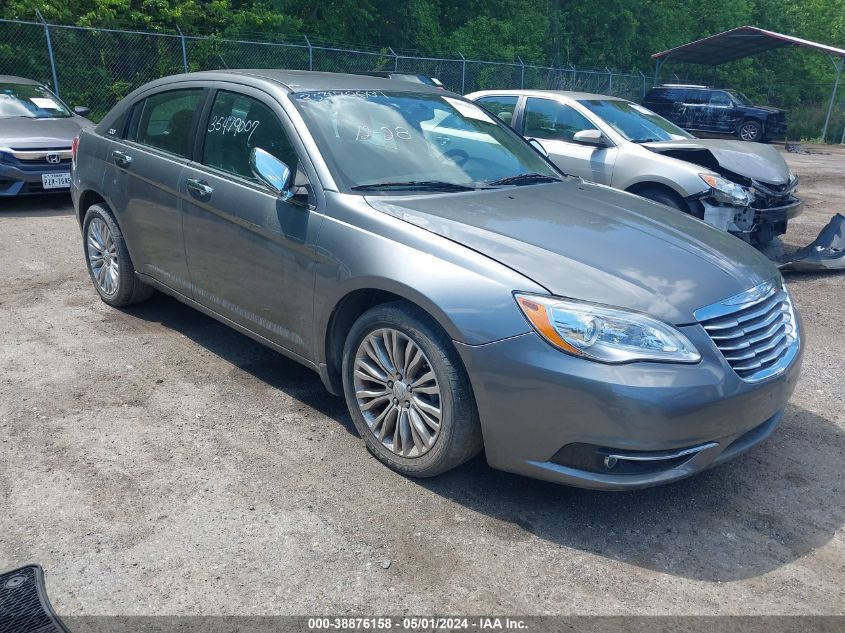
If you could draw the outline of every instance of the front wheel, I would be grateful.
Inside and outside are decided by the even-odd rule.
[[[387,466],[403,474],[418,477],[431,477],[446,471],[468,460],[480,451],[482,444],[479,420],[469,380],[450,339],[430,317],[415,307],[401,301],[374,307],[362,315],[353,326],[346,340],[342,362],[344,393],[354,424],[371,452]]]

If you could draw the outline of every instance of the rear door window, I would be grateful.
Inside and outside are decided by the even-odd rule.
[[[484,96],[475,101],[508,125],[512,123],[514,114],[519,98],[518,96]]]
[[[705,105],[709,103],[710,93],[704,90],[688,90],[684,102],[689,105]]]
[[[180,156],[189,157],[193,133],[193,123],[196,112],[202,101],[204,90],[200,88],[168,91],[149,96],[142,104],[136,105],[133,109],[128,136],[130,140]]]
[[[651,90],[648,94],[646,101],[650,103],[667,104],[683,101],[684,97],[684,90],[676,88],[659,88]]]
[[[594,125],[584,116],[568,105],[547,99],[537,98],[528,98],[525,105],[524,126],[524,136],[534,138],[572,142],[575,133],[584,130],[596,129]]]
[[[250,167],[250,154],[253,148],[263,149],[286,164],[293,174],[297,174],[299,162],[296,152],[277,114],[269,107],[256,98],[233,92],[221,90],[217,92],[206,127],[202,163],[207,165],[253,181],[257,181]]]

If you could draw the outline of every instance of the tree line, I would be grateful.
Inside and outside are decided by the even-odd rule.
[[[0,17],[33,20],[38,9],[47,21],[60,24],[190,33],[261,39],[301,39],[306,34],[313,42],[328,42],[449,56],[459,52],[472,59],[510,61],[565,66],[569,64],[601,68],[634,69],[651,72],[650,54],[737,26],[748,24],[845,48],[845,0],[311,0],[5,0],[0,6]],[[799,50],[781,50],[720,66],[716,70],[667,64],[665,77],[702,81],[743,89],[753,98],[794,108],[799,104],[823,107],[834,77],[831,60],[822,54]]]

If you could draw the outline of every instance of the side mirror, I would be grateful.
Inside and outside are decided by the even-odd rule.
[[[90,114],[90,108],[83,106],[76,106],[73,110],[75,114],[84,117],[88,117]]]
[[[532,138],[528,142],[538,151],[548,159],[549,155],[547,151],[541,143],[537,139]]]
[[[286,164],[261,148],[252,148],[249,158],[250,169],[254,175],[285,201],[289,200],[293,194],[290,186],[291,172]]]
[[[604,147],[606,143],[602,134],[598,129],[589,129],[576,132],[573,136],[573,142],[589,145],[594,145]]]

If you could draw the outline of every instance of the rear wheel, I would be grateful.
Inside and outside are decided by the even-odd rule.
[[[751,142],[759,142],[763,139],[764,133],[763,125],[758,121],[752,120],[748,120],[741,123],[737,131],[737,135],[740,140]]]
[[[446,471],[468,460],[480,451],[482,444],[480,426],[471,387],[460,359],[449,338],[429,316],[410,304],[397,302],[374,307],[363,314],[353,326],[346,341],[342,361],[344,393],[354,424],[371,452],[386,465],[403,474],[418,477],[430,477]]]
[[[83,243],[87,266],[93,285],[104,302],[115,307],[125,306],[148,299],[153,294],[153,288],[138,279],[121,231],[110,211],[104,205],[93,205],[86,212],[83,223]]]

